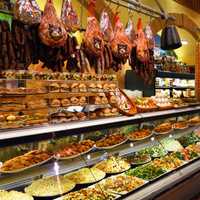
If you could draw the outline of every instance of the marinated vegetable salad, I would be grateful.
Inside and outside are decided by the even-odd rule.
[[[159,157],[163,157],[163,156],[167,155],[168,152],[160,145],[156,145],[156,146],[146,148],[138,152],[139,155],[149,154],[151,157],[155,158]]]
[[[167,172],[167,171],[159,167],[157,167],[150,163],[151,164],[147,164],[142,166],[136,167],[135,169],[131,169],[125,173],[128,175],[135,176],[142,179],[147,180],[149,181],[154,179],[157,178],[163,174]]]

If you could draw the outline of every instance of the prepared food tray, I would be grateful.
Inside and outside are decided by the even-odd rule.
[[[184,163],[184,162],[176,157],[168,155],[167,156],[157,159],[153,160],[152,162],[156,167],[164,169],[167,171],[170,171],[175,169],[183,165]]]
[[[104,177],[105,179],[106,173],[102,171],[97,168],[83,168],[81,169],[76,171],[65,175],[64,177],[76,183],[77,184],[91,184],[99,181],[103,179]]]
[[[134,131],[128,134],[128,139],[131,141],[137,141],[146,139],[152,136],[152,134],[153,134],[151,130],[147,129],[140,129],[142,130]]]
[[[168,172],[160,167],[156,167],[158,166],[153,165],[153,163],[148,163],[148,164],[137,167],[126,172],[126,175],[133,176],[135,176],[144,180],[150,181],[154,180],[158,178],[164,174]]]
[[[139,155],[144,155],[148,154],[149,155],[153,158],[157,158],[162,157],[166,155],[167,155],[168,152],[160,145],[154,145],[156,146],[148,147],[143,149],[138,152]]]
[[[3,173],[9,174],[13,173],[17,173],[34,167],[41,165],[47,162],[53,158],[53,154],[49,152],[46,151],[34,150],[35,151],[31,151],[25,154],[11,159],[3,163],[3,164],[0,168],[0,172]]]
[[[173,125],[169,122],[165,122],[167,123],[163,123],[161,124],[156,126],[153,131],[154,131],[155,134],[162,135],[167,134],[173,131]]]
[[[7,192],[9,191],[0,190],[0,199],[3,200],[34,200],[33,197],[28,194],[22,193],[23,192],[11,191]]]
[[[133,176],[129,176],[124,173],[119,175],[108,177],[110,178],[105,179],[98,183],[99,186],[105,191],[111,192],[112,193],[121,195],[125,195],[135,190],[144,185],[144,184],[148,182]]]
[[[34,197],[41,197],[52,198],[61,195],[65,194],[70,191],[74,188],[76,184],[72,181],[62,176],[55,176],[51,177],[46,177],[32,182],[32,184],[25,188],[25,192],[30,195],[31,195]]]
[[[124,172],[128,170],[129,168],[130,170],[131,165],[123,159],[119,157],[111,157],[106,160],[104,160],[96,164],[94,167],[99,169],[103,171],[107,174],[116,174]]]
[[[173,128],[176,130],[183,130],[189,127],[188,124],[188,122],[186,121],[181,121],[177,122],[173,124]]]
[[[112,193],[108,193],[108,192],[102,190],[98,185],[93,185],[95,186],[88,187],[88,188],[73,192],[70,193],[56,199],[55,200],[87,200],[114,200],[119,198],[121,196]]]
[[[192,144],[185,148],[188,150],[198,154],[200,157],[200,144],[198,143],[196,144]]]
[[[93,149],[95,142],[91,140],[84,140],[78,143],[74,143],[66,145],[66,147],[56,152],[55,157],[56,159],[61,160],[71,159],[87,153],[91,151]]]
[[[177,140],[181,143],[181,144],[183,147],[187,147],[188,146],[194,144],[198,142],[200,142],[200,136],[199,138],[196,134],[192,132],[192,133],[189,134],[181,137]]]
[[[173,152],[171,155],[178,158],[178,159],[186,161],[186,162],[197,158],[199,157],[199,154],[190,149],[184,149],[181,151]]]
[[[158,108],[155,102],[152,98],[142,97],[144,98],[136,98],[135,102],[136,102],[137,111],[140,113],[147,112],[152,112],[157,110]]]
[[[146,154],[141,155],[137,154],[132,154],[134,155],[130,155],[126,157],[127,162],[131,164],[132,165],[142,165],[147,163],[151,161],[152,160],[150,155]]]
[[[179,141],[172,138],[165,138],[161,140],[160,143],[161,143],[163,148],[169,152],[173,152],[180,151],[184,149],[182,145],[181,145]]]
[[[189,122],[188,120],[190,126],[195,126],[200,125],[200,117],[199,116],[195,116],[197,117],[194,117],[190,119],[189,118]]]
[[[119,134],[121,133],[117,134],[112,134],[108,135],[105,137],[101,139],[96,142],[96,147],[99,149],[111,149],[116,147],[126,142],[127,141],[127,137],[123,134]]]

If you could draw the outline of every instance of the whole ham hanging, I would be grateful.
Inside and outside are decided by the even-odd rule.
[[[147,25],[145,29],[145,33],[147,40],[148,44],[147,42],[148,46],[149,47],[147,48],[152,49],[155,47],[155,42],[153,33],[151,28],[150,25]]]
[[[45,45],[54,47],[63,46],[65,43],[67,39],[67,33],[63,24],[59,18],[57,16],[55,8],[53,4],[53,0],[47,0],[42,18],[41,23],[39,27],[39,35],[41,40]]]
[[[132,18],[129,18],[129,20],[126,27],[125,32],[125,33],[129,39],[132,44],[132,46],[136,46],[136,33],[134,28],[134,24]]]
[[[139,18],[137,26],[137,34],[136,47],[137,55],[138,59],[142,62],[146,62],[150,59],[149,58],[148,41],[143,31],[142,20],[143,19]]]
[[[113,30],[109,17],[108,13],[105,11],[103,11],[101,15],[100,22],[100,27],[101,31],[103,34],[104,41],[110,42],[108,41],[110,41],[114,38],[114,34]]]
[[[151,30],[150,26],[147,26],[144,34],[143,30],[141,17],[140,19],[139,17],[137,28],[136,41],[136,45],[135,47],[133,46],[130,56],[129,61],[129,63],[132,68],[136,73],[139,76],[144,80],[144,83],[149,85],[152,84],[153,81],[155,76],[154,61],[154,43],[155,45],[153,34]]]
[[[131,44],[127,36],[126,36],[124,28],[122,23],[121,23],[119,15],[117,14],[115,17],[115,24],[114,33],[114,37],[111,41],[111,46],[113,55],[117,58],[120,59],[128,59],[131,49]]]
[[[71,0],[64,0],[63,3],[61,17],[63,23],[64,23],[66,30],[71,32],[72,31],[76,31],[79,27],[79,20],[77,15],[72,5]]]
[[[88,17],[88,21],[86,30],[84,38],[85,47],[85,51],[86,51],[93,56],[99,57],[103,54],[104,46],[103,36],[100,30],[99,24],[96,18],[91,16],[92,17]]]
[[[16,19],[26,24],[36,24],[40,23],[41,19],[41,12],[39,7],[36,1],[37,0],[16,0],[15,6],[15,10],[14,15],[15,19]]]

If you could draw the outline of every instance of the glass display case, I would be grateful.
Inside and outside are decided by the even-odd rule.
[[[200,131],[199,127],[200,123],[200,106],[195,105],[185,108],[137,114],[131,117],[122,116],[103,119],[95,119],[91,120],[57,124],[38,127],[23,128],[14,130],[4,130],[0,132],[0,158],[1,164],[0,171],[1,175],[0,182],[0,197],[4,200],[3,195],[13,195],[12,190],[24,193],[14,193],[17,199],[21,195],[25,195],[23,199],[55,199],[59,200],[69,199],[80,200],[89,199],[152,199],[163,192],[169,190],[184,180],[199,172],[200,156]]]

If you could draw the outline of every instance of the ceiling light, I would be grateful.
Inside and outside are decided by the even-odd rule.
[[[188,45],[188,41],[183,39],[182,41],[181,39],[182,45]]]

